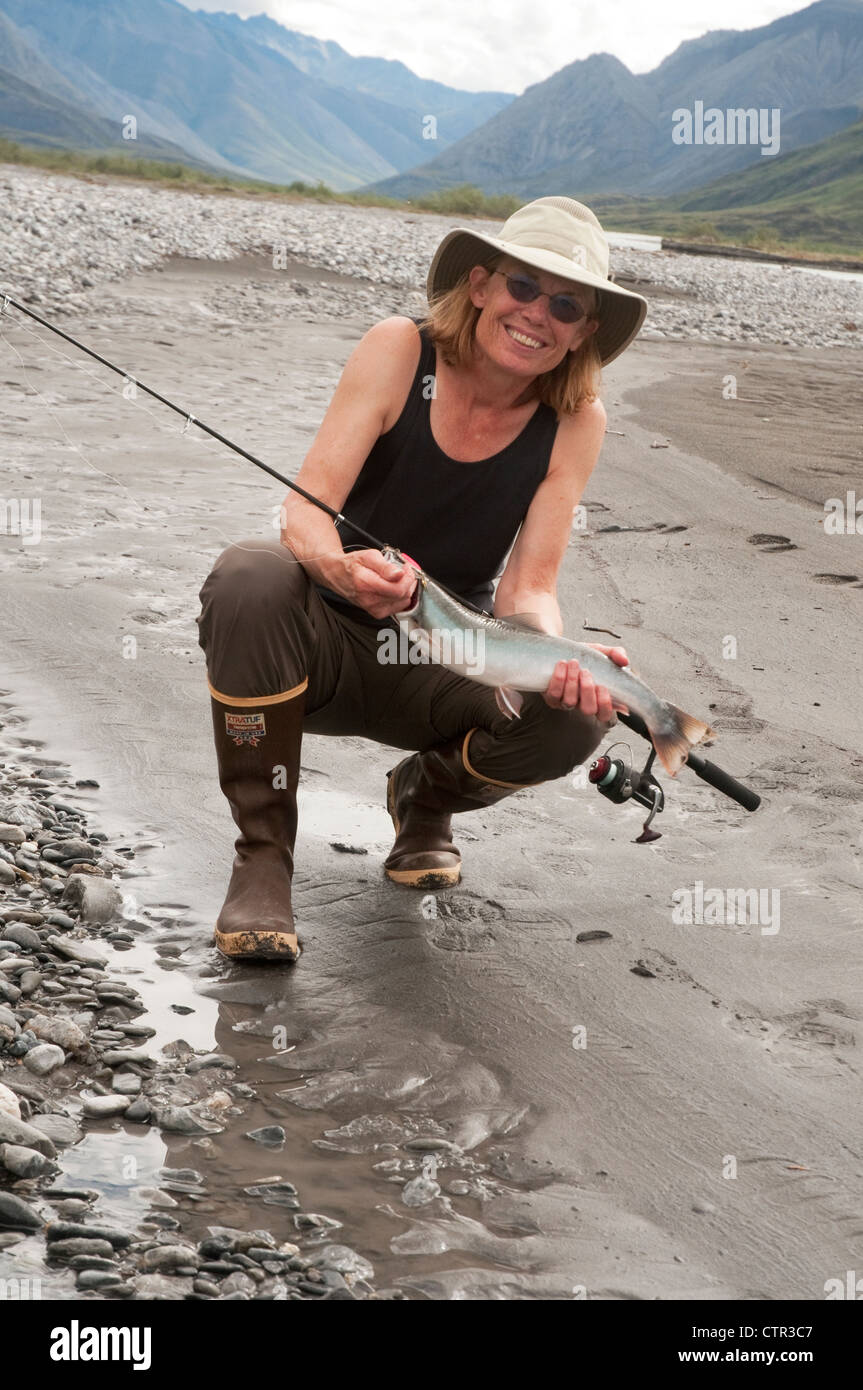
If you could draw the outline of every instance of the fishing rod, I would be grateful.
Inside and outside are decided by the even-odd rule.
[[[10,306],[27,316],[185,419],[187,429],[192,424],[299,495],[332,518],[336,524],[343,523],[375,549],[394,558],[405,559],[396,546],[381,541],[338,511],[196,416],[3,291],[0,314]],[[618,805],[632,798],[647,807],[649,812],[642,834],[642,843],[659,837],[650,827],[651,820],[664,806],[664,795],[651,770],[656,751],[652,749],[644,769],[640,773],[620,760],[604,754],[591,765],[589,778],[601,793]],[[700,778],[749,811],[754,811],[760,804],[760,797],[751,789],[690,749],[686,763]],[[619,713],[619,719],[651,744],[648,728],[637,715]],[[449,596],[474,612],[483,611],[442,585],[438,584]]]

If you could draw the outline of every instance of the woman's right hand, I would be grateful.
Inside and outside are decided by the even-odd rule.
[[[338,591],[352,603],[368,612],[373,617],[382,619],[410,607],[416,584],[416,570],[409,564],[399,564],[385,559],[378,550],[368,549],[359,551],[346,552],[339,562],[339,573],[330,581],[333,588],[338,582]]]

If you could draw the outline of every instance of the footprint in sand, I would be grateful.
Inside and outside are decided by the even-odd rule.
[[[831,1058],[831,1065],[849,1065],[843,1050],[857,1047],[857,1031],[847,1026],[849,1019],[856,1021],[855,1015],[845,1007],[837,1008],[835,1000],[805,1001],[802,1008],[791,1013],[765,1018],[749,1013],[735,1013],[724,1018],[725,1025],[731,1029],[757,1040],[766,1052],[779,1062],[796,1069],[816,1067],[821,1072],[826,1058]]]
[[[763,553],[778,553],[799,548],[786,536],[763,533],[757,533],[747,538],[749,544],[756,546]]]
[[[476,953],[491,949],[495,943],[494,927],[506,914],[497,903],[476,899],[472,900],[463,896],[450,902],[437,900],[437,916],[428,935],[429,943],[438,949],[457,952]]]

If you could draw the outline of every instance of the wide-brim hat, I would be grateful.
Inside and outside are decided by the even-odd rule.
[[[461,227],[448,232],[436,250],[427,277],[427,294],[430,302],[459,283],[476,264],[488,264],[496,253],[505,253],[534,268],[591,287],[600,292],[599,325],[593,338],[604,366],[622,353],[639,332],[648,309],[645,298],[614,283],[609,274],[609,246],[598,219],[588,207],[573,199],[558,195],[536,199],[516,211],[505,221],[496,237]]]

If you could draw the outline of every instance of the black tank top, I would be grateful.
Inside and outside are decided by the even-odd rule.
[[[558,425],[556,411],[541,402],[517,438],[491,458],[474,462],[457,462],[442,451],[432,436],[430,406],[437,354],[426,330],[420,330],[421,354],[408,398],[396,423],[376,440],[341,510],[368,532],[406,552],[432,577],[475,606],[491,612],[494,581],[502,572],[504,561],[536,491],[546,475]],[[316,585],[323,598],[359,621],[379,627],[380,621],[324,586]],[[336,525],[345,547],[368,544],[345,521]]]

